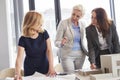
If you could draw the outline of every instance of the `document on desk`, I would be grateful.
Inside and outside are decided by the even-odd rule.
[[[73,80],[71,79],[66,79],[58,77],[36,77],[30,76],[28,77],[24,77],[21,79],[26,80]],[[12,78],[7,78],[4,80],[15,80]]]
[[[28,77],[24,77],[21,79],[26,80],[68,80],[70,79],[66,79],[57,77],[36,77],[30,76]],[[15,80],[12,78],[7,78],[4,80]]]
[[[36,71],[34,75],[31,76],[34,77],[41,77],[45,79],[43,80],[75,80],[76,75],[74,74],[61,75],[57,75],[56,77],[48,77],[45,75],[37,72]]]
[[[36,72],[35,74],[31,76],[23,77],[23,80],[75,80],[75,74],[63,75],[59,76],[58,74],[56,77],[47,77],[46,75],[42,74]],[[6,80],[13,80],[13,78],[8,78],[10,77],[6,78]]]
[[[28,76],[30,77],[24,77],[23,80],[68,80],[70,79],[66,79],[58,77],[36,77],[30,76],[32,77]]]

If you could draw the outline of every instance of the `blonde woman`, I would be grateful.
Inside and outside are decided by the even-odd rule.
[[[58,26],[57,31],[56,37],[55,44],[60,50],[59,55],[60,53],[60,60],[62,61],[60,61],[62,65],[64,72],[69,72],[73,71],[77,69],[81,69],[83,65],[85,58],[87,51],[86,53],[85,45],[83,45],[83,38],[85,37],[84,32],[85,34],[84,30],[85,32],[85,24],[81,21],[80,20],[84,15],[84,10],[83,6],[79,4],[80,5],[75,5],[73,8],[71,15],[71,17],[67,19],[61,21]]]
[[[49,35],[46,30],[42,29],[43,19],[42,20],[42,15],[39,13],[34,11],[30,11],[25,15],[22,27],[23,29],[23,35],[20,37],[18,45],[18,52],[16,62],[16,71],[15,80],[19,80],[23,79],[21,77],[20,71],[21,69],[22,61],[24,53],[25,52],[26,56],[25,54],[24,67],[24,76],[28,76],[33,75],[36,71],[40,73],[45,74],[49,76],[55,76],[56,74],[56,73],[53,67],[53,57],[52,53],[51,44],[49,37]]]

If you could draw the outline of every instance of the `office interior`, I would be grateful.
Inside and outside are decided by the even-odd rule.
[[[0,25],[1,23],[0,28],[0,70],[4,69],[5,68],[15,67],[15,63],[17,51],[17,46],[18,40],[21,34],[21,26],[23,18],[26,12],[30,10],[35,10],[42,13],[44,16],[45,21],[43,27],[48,30],[52,42],[52,46],[55,62],[56,60],[55,64],[58,62],[57,57],[57,50],[59,50],[55,47],[54,42],[57,26],[60,20],[64,19],[70,16],[70,11],[71,13],[72,7],[76,4],[82,4],[85,8],[85,15],[83,18],[83,20],[85,20],[87,25],[91,24],[90,23],[91,10],[94,8],[99,7],[103,7],[107,12],[110,18],[115,22],[117,30],[120,39],[120,8],[119,10],[120,4],[120,0],[0,0]],[[89,63],[87,57],[84,66],[84,68],[87,68]]]

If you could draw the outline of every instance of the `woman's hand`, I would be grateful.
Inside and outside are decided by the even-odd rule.
[[[57,74],[54,69],[55,68],[50,68],[47,74],[47,76],[51,77],[55,77]]]
[[[62,40],[61,44],[64,45],[67,41],[67,37],[64,37]]]
[[[96,66],[93,62],[90,67],[92,69],[96,69]]]
[[[22,76],[20,75],[15,75],[14,80],[22,80]]]

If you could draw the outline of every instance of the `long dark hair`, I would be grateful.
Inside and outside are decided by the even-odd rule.
[[[105,36],[109,33],[109,29],[111,22],[111,20],[109,20],[106,12],[103,8],[96,8],[91,11],[96,13],[96,19],[99,26],[98,30],[101,32],[102,32],[102,36],[105,37],[107,37]]]

